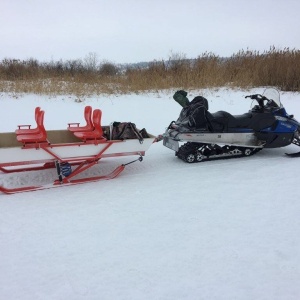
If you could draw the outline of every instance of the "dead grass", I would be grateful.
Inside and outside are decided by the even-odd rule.
[[[41,63],[34,59],[23,61],[12,59],[5,59],[0,62],[0,92],[19,93],[29,93],[53,95],[65,95],[70,94],[82,97],[93,95],[123,93],[134,92],[134,93],[152,90],[175,89],[193,89],[225,86],[247,88],[258,86],[274,86],[285,91],[300,91],[300,50],[285,48],[281,50],[272,47],[267,51],[261,53],[257,51],[242,50],[228,58],[222,58],[210,52],[203,53],[194,59],[187,59],[183,54],[173,54],[166,60],[149,62],[148,67],[127,67],[122,69],[114,64],[106,61],[100,64],[96,62],[95,57],[91,56],[86,61],[78,60]]]

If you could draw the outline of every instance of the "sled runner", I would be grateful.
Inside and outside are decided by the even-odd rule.
[[[244,97],[257,101],[257,104],[247,113],[235,116],[225,111],[219,111],[211,114],[208,110],[208,101],[203,97],[199,96],[194,98],[191,102],[186,98],[187,94],[185,91],[178,91],[174,94],[174,98],[183,108],[177,121],[172,121],[165,132],[162,136],[164,146],[174,150],[177,157],[189,163],[222,158],[226,158],[242,156],[248,156],[256,153],[264,148],[272,148],[283,147],[292,144],[300,146],[300,125],[293,115],[288,115],[280,101],[279,92],[273,88],[267,88],[263,95],[257,94]],[[291,157],[296,157],[300,156],[300,152],[292,154],[286,154]]]
[[[39,108],[35,109],[36,128],[31,128],[31,125],[18,125],[18,129],[14,132],[0,133],[0,170],[4,173],[36,171],[51,168],[56,168],[57,172],[57,177],[52,184],[41,186],[26,186],[10,188],[0,185],[0,191],[9,194],[28,191],[39,190],[54,187],[71,185],[95,181],[111,179],[119,175],[124,169],[126,165],[135,161],[140,161],[156,138],[152,135],[147,133],[146,129],[138,130],[133,123],[117,122],[117,125],[101,126],[101,120],[102,112],[98,109],[92,110],[91,106],[87,106],[84,113],[87,124],[81,127],[79,123],[69,123],[65,130],[46,130],[44,126],[44,118],[45,112]],[[110,173],[106,175],[93,177],[75,178],[78,175],[95,165],[99,163],[101,159],[123,156],[138,156],[138,158],[128,163],[122,164]],[[122,135],[117,136],[113,134],[118,126],[123,128],[126,127]]]

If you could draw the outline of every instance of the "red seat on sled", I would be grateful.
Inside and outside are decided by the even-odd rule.
[[[17,141],[24,143],[37,143],[48,142],[47,139],[47,135],[46,131],[44,127],[44,111],[40,111],[38,114],[37,119],[37,124],[38,132],[33,134],[25,134],[17,135]]]
[[[94,127],[92,123],[92,107],[90,106],[86,106],[84,110],[84,116],[86,123],[86,125],[84,126],[79,126],[80,123],[68,123],[68,127],[67,129],[72,132],[78,132],[91,131],[95,128]],[[72,125],[78,125],[76,126],[70,126]]]
[[[93,113],[93,125],[94,129],[91,131],[78,132],[74,132],[74,135],[84,141],[89,140],[106,140],[103,136],[103,130],[101,126],[101,122],[102,112],[100,109],[95,109]]]
[[[40,129],[39,131],[38,125],[36,128],[31,128],[30,129],[31,125],[18,125],[18,129],[14,132],[18,135],[35,134],[39,133]],[[36,107],[35,110],[35,120],[37,124],[37,119],[39,114],[41,110],[41,108],[40,107]],[[21,127],[27,127],[26,129],[22,129]]]

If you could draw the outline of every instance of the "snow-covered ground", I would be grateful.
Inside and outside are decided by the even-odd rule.
[[[62,188],[12,195],[0,194],[0,300],[82,300],[169,300],[233,300],[296,300],[300,299],[300,233],[299,170],[300,160],[286,157],[283,153],[298,151],[296,145],[278,149],[266,149],[251,157],[237,159],[188,164],[176,158],[173,151],[163,147],[162,142],[151,145],[143,161],[128,165],[123,173],[116,179]],[[102,124],[108,124],[114,121],[132,121],[140,128],[144,127],[152,134],[158,135],[179,115],[180,107],[172,98],[173,90],[158,94],[107,96],[88,98],[84,103],[76,103],[72,97],[56,97],[25,95],[16,99],[4,94],[0,95],[2,116],[0,132],[14,131],[17,124],[34,124],[34,107],[39,106],[46,111],[45,118],[46,129],[63,129],[68,122],[83,122],[83,110],[86,103],[103,111]],[[213,91],[195,91],[189,95],[190,99],[201,93],[209,100],[210,111],[226,110],[234,114],[242,114],[249,109],[250,101],[243,96],[252,93],[263,93],[263,88],[246,91],[221,89]],[[52,182],[56,177],[54,169],[28,173],[0,174],[0,184],[9,187],[25,184],[42,184]],[[300,119],[300,95],[296,93],[282,93],[281,99],[288,112]],[[97,174],[131,160],[131,156],[107,159],[88,172]]]

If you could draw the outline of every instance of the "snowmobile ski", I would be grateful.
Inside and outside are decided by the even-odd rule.
[[[298,131],[295,135],[294,139],[293,139],[292,143],[295,144],[295,145],[300,147],[300,142],[299,133]],[[297,153],[284,153],[288,156],[291,157],[300,157],[300,152],[295,152]]]
[[[284,153],[289,157],[300,157],[300,152],[295,152],[297,153]]]

